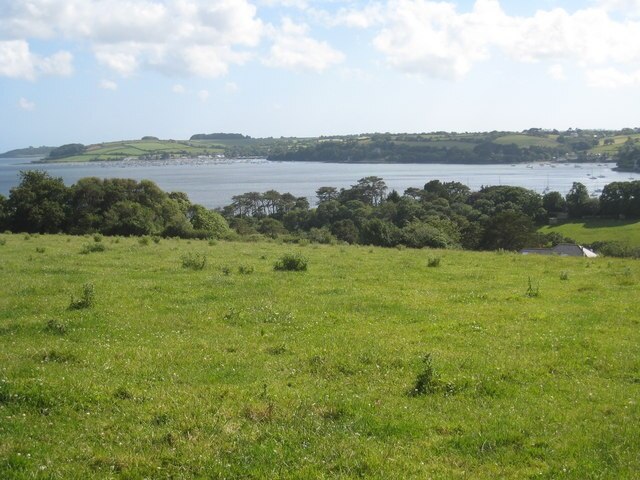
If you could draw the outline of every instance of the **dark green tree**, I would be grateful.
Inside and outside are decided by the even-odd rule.
[[[33,170],[20,172],[21,180],[19,185],[11,189],[8,203],[11,214],[11,224],[14,231],[49,233],[55,233],[63,231],[66,225],[69,206],[70,191],[64,184],[62,178],[55,178],[42,171]]]

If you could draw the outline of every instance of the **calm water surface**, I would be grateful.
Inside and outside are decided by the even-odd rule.
[[[84,177],[149,179],[155,182],[165,191],[181,191],[187,193],[192,201],[213,208],[230,204],[232,196],[251,191],[263,192],[270,189],[308,197],[313,204],[316,190],[322,186],[349,187],[363,177],[372,175],[383,177],[390,190],[395,189],[401,193],[408,187],[422,188],[426,182],[434,179],[462,182],[475,191],[484,185],[512,185],[525,187],[541,193],[547,188],[566,194],[574,181],[583,182],[591,193],[614,181],[640,180],[640,174],[616,172],[610,168],[615,164],[554,164],[480,165],[416,164],[346,164],[303,162],[271,162],[264,160],[193,160],[162,162],[102,162],[75,164],[32,164],[33,159],[17,158],[0,158],[0,194],[8,195],[10,189],[19,183],[19,171],[31,169],[47,170],[52,176],[61,177],[69,185]]]

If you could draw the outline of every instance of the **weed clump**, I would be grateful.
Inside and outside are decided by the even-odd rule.
[[[83,292],[81,297],[76,299],[72,296],[69,308],[71,310],[87,309],[93,306],[95,301],[95,291],[93,283],[85,283],[83,286]]]
[[[36,247],[35,251],[37,252],[35,253],[41,253],[39,254],[45,253],[45,248],[43,247]]]
[[[159,244],[161,240],[160,236],[156,235],[154,235],[153,237],[152,235],[152,240],[155,244]]]
[[[194,253],[190,253],[182,256],[182,267],[187,269],[196,270],[203,270],[206,265],[206,255]]]
[[[439,378],[434,368],[431,354],[427,353],[422,360],[423,365],[422,369],[418,374],[411,390],[408,392],[410,396],[418,396],[435,393],[439,383]]]
[[[284,254],[274,265],[274,270],[279,271],[306,271],[308,266],[308,260],[303,256],[299,254]]]
[[[562,271],[560,274],[560,280],[565,281],[569,279],[569,275],[567,271]]]
[[[150,238],[146,236],[144,236],[138,239],[138,241],[139,245],[144,246],[145,246],[149,245],[150,241]]]
[[[250,274],[254,272],[254,267],[249,265],[240,265],[238,268],[238,273],[241,274],[246,275]]]
[[[102,243],[94,243],[92,244],[85,244],[82,248],[80,252],[82,254],[87,254],[95,252],[103,252],[106,250],[106,246]]]
[[[441,258],[439,257],[432,257],[428,259],[427,266],[431,268],[435,268],[440,266],[441,260]]]
[[[44,330],[45,332],[57,335],[63,335],[67,333],[68,328],[67,324],[61,321],[53,319],[49,319],[46,324]]]
[[[4,238],[0,238],[0,246],[4,246],[6,243],[6,239]]]
[[[528,277],[528,287],[525,293],[526,296],[530,298],[540,297],[539,284],[537,284],[534,286],[532,282],[531,277]]]
[[[98,243],[101,242],[102,242],[103,236],[100,234],[94,234],[93,237],[94,242]]]

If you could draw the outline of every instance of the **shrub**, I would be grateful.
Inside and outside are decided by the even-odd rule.
[[[155,234],[152,238],[152,240],[155,244],[159,244],[161,239],[160,236],[156,235]]]
[[[6,243],[6,239],[2,238],[0,238],[0,246],[4,246]]]
[[[138,242],[140,246],[145,246],[149,245],[150,241],[150,238],[146,236],[142,236],[144,237],[139,238]]]
[[[428,259],[427,266],[433,268],[439,267],[441,262],[441,258],[439,257],[431,257]]]
[[[94,242],[98,242],[97,243],[102,241],[103,237],[101,234],[94,234],[93,237]]]
[[[81,297],[77,299],[72,296],[69,308],[71,310],[85,309],[93,306],[95,300],[95,296],[94,285],[91,283],[85,283],[83,286],[83,292]]]
[[[182,256],[182,264],[183,268],[186,268],[194,270],[203,270],[206,264],[206,255],[194,253],[190,253]]]
[[[279,271],[306,271],[308,264],[308,260],[300,254],[284,254],[274,265],[274,270]]]
[[[80,252],[82,254],[88,254],[94,252],[102,252],[106,250],[105,244],[101,243],[94,243],[92,244],[85,244],[82,248]]]

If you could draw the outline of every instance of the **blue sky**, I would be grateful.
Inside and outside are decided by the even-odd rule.
[[[183,140],[194,133],[239,132],[255,136],[310,136],[382,131],[396,132],[520,130],[531,127],[562,128],[615,128],[640,126],[640,0],[537,1],[487,0],[448,2],[421,0],[338,1],[317,0],[0,0],[0,151],[32,145],[57,145],[73,142],[89,143],[150,135]]]

